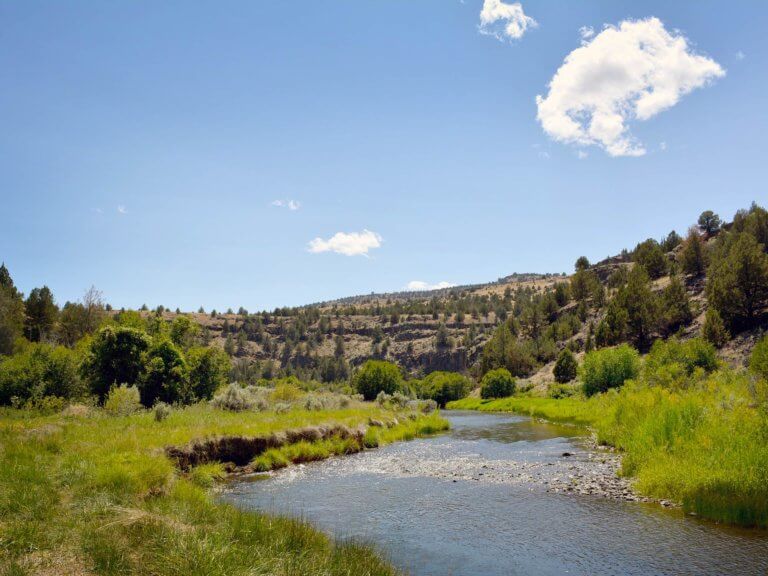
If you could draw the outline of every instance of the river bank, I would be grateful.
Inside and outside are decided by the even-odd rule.
[[[449,433],[388,446],[378,450],[291,467],[225,485],[220,498],[241,508],[301,517],[336,538],[373,542],[397,567],[415,576],[536,574],[540,575],[677,574],[717,575],[728,573],[763,575],[768,569],[768,542],[762,532],[721,527],[653,504],[552,489],[552,481],[589,470],[601,473],[603,451],[595,452],[580,428],[535,420],[524,415],[446,411],[441,414],[452,422]]]
[[[244,573],[391,575],[397,571],[367,545],[330,538],[300,520],[240,510],[213,497],[210,488],[228,469],[211,454],[183,470],[166,452],[205,444],[212,439],[284,438],[286,443],[267,449],[283,451],[303,462],[311,454],[314,460],[340,452],[340,448],[361,450],[364,446],[417,437],[446,425],[438,416],[405,413],[367,404],[339,410],[293,410],[280,414],[273,412],[227,412],[202,404],[172,411],[166,419],[157,422],[150,411],[127,416],[110,416],[100,409],[80,407],[49,415],[5,408],[0,417],[0,574],[177,574],[224,575]],[[309,430],[325,431],[315,439],[308,437]],[[287,442],[296,431],[304,431],[295,442]],[[372,421],[391,424],[380,428],[368,425]],[[352,436],[342,437],[341,430],[357,431]]]

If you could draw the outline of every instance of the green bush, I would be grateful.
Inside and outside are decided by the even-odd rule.
[[[380,392],[384,392],[388,395],[400,390],[402,385],[402,376],[399,369],[396,365],[389,362],[377,360],[368,360],[355,375],[353,382],[356,390],[363,395],[364,399],[368,401],[374,400]]]
[[[577,377],[578,364],[572,352],[566,348],[561,351],[554,367],[553,372],[556,382],[561,383],[566,383],[571,381]]]
[[[149,337],[143,330],[125,326],[106,326],[97,333],[92,342],[89,353],[83,365],[83,373],[89,381],[93,393],[99,396],[100,401],[104,399],[112,386],[119,383],[134,385],[138,382],[144,371],[144,354],[149,349],[151,341]]]
[[[185,359],[177,347],[169,339],[163,339],[154,344],[146,354],[146,367],[139,384],[142,404],[147,407],[151,407],[158,401],[169,403],[184,402],[189,402],[192,398],[188,383],[188,373]]]
[[[107,413],[114,416],[126,416],[134,413],[141,409],[140,394],[137,387],[123,384],[118,386],[113,386],[108,393],[104,404],[104,408]]]
[[[38,400],[44,397],[51,396],[67,399],[75,399],[83,397],[86,393],[78,372],[78,357],[76,352],[64,347],[41,343],[41,344],[26,344],[18,354],[0,360],[0,405],[10,405],[13,399],[17,404],[32,400]]]
[[[210,400],[216,391],[226,384],[230,366],[230,358],[222,349],[211,347],[192,347],[187,353],[186,357],[189,370],[189,376],[191,391],[196,400]]]
[[[584,391],[587,396],[613,388],[622,386],[626,380],[636,378],[639,372],[640,364],[639,354],[635,349],[625,344],[618,347],[593,351],[585,355],[581,373],[581,377],[584,387]]]
[[[713,345],[701,338],[696,338],[682,342],[674,337],[667,340],[656,340],[646,358],[644,370],[649,383],[654,383],[654,375],[664,368],[673,365],[678,365],[687,377],[691,375],[698,368],[709,374],[718,368],[718,362],[715,349]]]
[[[500,368],[487,372],[483,377],[481,383],[481,397],[485,399],[496,398],[501,398],[513,395],[516,388],[516,382],[509,371],[504,368]]]
[[[419,394],[421,398],[435,400],[440,407],[444,407],[447,402],[458,400],[468,395],[472,387],[472,383],[467,377],[457,373],[441,371],[437,371],[431,373],[420,382],[419,389]]]
[[[764,380],[768,380],[768,336],[761,339],[755,346],[751,354],[749,364],[749,370]]]

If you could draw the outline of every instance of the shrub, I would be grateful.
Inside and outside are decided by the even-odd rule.
[[[582,367],[581,378],[583,382],[585,394],[589,396],[599,392],[603,392],[609,389],[622,386],[626,380],[637,378],[639,371],[640,363],[638,351],[625,344],[615,348],[597,350],[586,354]]]
[[[255,405],[255,401],[252,395],[237,383],[232,383],[220,393],[214,396],[210,404],[219,409],[238,412],[253,409]]]
[[[702,330],[702,336],[715,347],[720,348],[730,339],[730,335],[718,311],[711,307],[707,309],[704,324]]]
[[[112,386],[116,383],[137,384],[144,371],[144,354],[149,348],[151,341],[148,335],[141,330],[135,328],[120,326],[106,326],[100,330],[92,341],[89,353],[83,365],[83,372],[90,382],[92,392],[99,396],[100,401],[104,399]]]
[[[578,392],[577,388],[573,385],[561,384],[551,384],[548,388],[547,393],[548,397],[555,399],[569,398],[577,394]]]
[[[291,402],[296,400],[302,396],[303,394],[302,390],[294,383],[286,381],[279,384],[273,390],[270,395],[271,400],[275,402]]]
[[[516,387],[516,382],[508,370],[504,368],[500,368],[487,372],[483,377],[481,383],[481,397],[485,399],[496,398],[501,398],[513,395]]]
[[[379,405],[383,407],[384,406],[391,401],[392,398],[393,397],[382,390],[378,394],[375,399],[375,400]]]
[[[186,362],[179,349],[169,339],[162,339],[151,347],[146,357],[147,361],[145,372],[139,382],[142,404],[147,407],[154,405],[158,400],[169,403],[182,402],[189,402],[192,398],[188,383],[188,374]]]
[[[67,399],[80,398],[85,395],[85,389],[78,373],[78,362],[77,353],[62,346],[54,346],[43,344],[28,344],[16,355],[0,360],[0,405],[9,405],[15,397],[15,403],[22,403],[32,399],[40,399],[47,396],[53,396]]]
[[[656,341],[646,359],[644,369],[644,377],[649,384],[667,387],[681,388],[689,386],[691,376],[698,372],[702,375],[706,373],[710,373],[717,369],[718,365],[715,349],[711,344],[700,338],[693,339],[681,342],[674,337],[666,341],[662,340]]]
[[[761,339],[755,346],[751,354],[749,364],[749,370],[764,380],[768,380],[768,336]]]
[[[105,411],[109,414],[115,416],[126,416],[134,413],[138,411],[142,408],[139,390],[136,386],[130,386],[126,384],[117,386],[113,386],[108,393],[104,405]]]
[[[578,364],[572,352],[566,348],[562,350],[557,359],[553,372],[556,382],[561,383],[566,383],[571,381],[576,378],[577,374]]]
[[[223,350],[212,347],[192,347],[187,353],[187,360],[189,371],[189,379],[192,394],[196,400],[210,400],[217,389],[225,385],[230,368],[230,358]]]
[[[165,420],[171,413],[171,409],[169,405],[163,402],[158,402],[153,409],[154,418],[156,422],[161,422]]]
[[[429,414],[435,411],[438,407],[437,402],[431,399],[429,399],[422,402],[420,406],[422,413]]]
[[[357,391],[363,395],[365,400],[371,401],[375,399],[380,392],[391,394],[399,390],[402,385],[402,377],[399,369],[396,365],[389,362],[376,360],[368,360],[355,375],[354,380],[354,385]]]
[[[440,407],[444,407],[448,402],[461,399],[468,395],[472,387],[471,381],[466,377],[460,374],[456,373],[440,371],[430,373],[420,384],[420,394],[422,398],[430,398],[435,400]]]

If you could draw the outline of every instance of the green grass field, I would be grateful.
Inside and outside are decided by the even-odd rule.
[[[216,501],[209,490],[224,471],[220,464],[208,462],[182,475],[165,455],[163,448],[213,436],[254,436],[325,423],[336,423],[354,427],[365,424],[372,418],[390,422],[397,416],[400,423],[392,427],[369,430],[366,440],[368,447],[446,429],[448,422],[436,415],[419,415],[415,421],[373,405],[334,411],[247,412],[233,413],[199,405],[173,411],[167,419],[158,423],[150,412],[121,417],[107,416],[102,410],[76,410],[48,416],[10,409],[0,410],[0,574],[93,574],[202,575],[264,574],[305,575],[324,574],[364,575],[393,574],[395,570],[364,543],[336,542],[302,522],[237,509]],[[345,451],[334,440],[286,446],[280,465],[305,457],[310,450],[315,460]]]

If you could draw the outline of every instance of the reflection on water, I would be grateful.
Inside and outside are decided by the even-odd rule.
[[[391,445],[382,449],[285,470],[262,482],[238,482],[224,496],[241,506],[300,516],[337,536],[362,538],[377,545],[394,563],[415,575],[604,574],[760,574],[768,574],[768,534],[720,527],[651,505],[615,501],[594,497],[547,493],[545,477],[567,474],[562,452],[571,452],[577,460],[589,464],[589,456],[574,428],[537,422],[519,416],[448,412],[454,430],[444,436]]]

